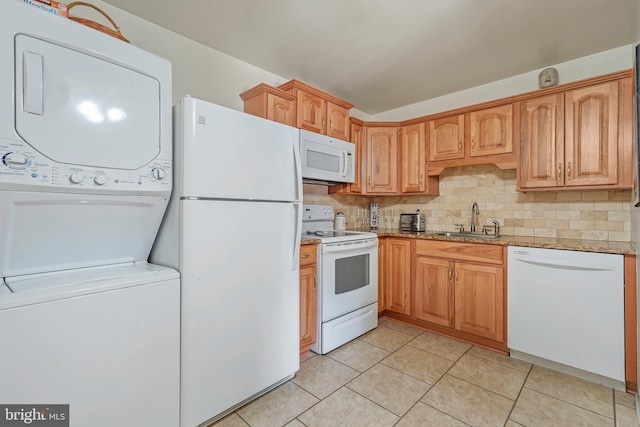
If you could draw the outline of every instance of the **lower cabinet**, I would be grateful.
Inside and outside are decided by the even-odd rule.
[[[505,247],[496,245],[431,240],[392,238],[386,237],[384,247],[385,315],[441,333],[507,352],[506,339]]]
[[[300,353],[303,354],[308,352],[311,344],[315,343],[317,335],[317,276],[316,272],[317,262],[317,252],[316,245],[302,245],[300,251]]]
[[[378,256],[378,314],[379,314],[386,309],[385,286],[384,274],[385,268],[384,259],[385,261],[385,246],[386,238],[382,237],[379,237],[378,242],[379,247]]]
[[[411,284],[411,276],[412,240],[400,238],[386,238],[384,245],[384,271],[385,293],[385,306],[386,310],[406,315],[410,315],[411,311],[411,296],[410,292]]]

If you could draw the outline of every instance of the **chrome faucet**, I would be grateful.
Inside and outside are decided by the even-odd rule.
[[[472,232],[476,232],[476,219],[479,214],[479,210],[477,202],[474,202],[471,209],[471,220],[470,231]]]

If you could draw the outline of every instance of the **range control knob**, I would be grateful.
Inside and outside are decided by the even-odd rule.
[[[3,159],[5,164],[10,167],[17,168],[26,168],[28,165],[28,158],[24,155],[19,153],[11,152],[5,155]]]
[[[103,175],[96,175],[94,178],[94,183],[97,185],[104,185],[106,182],[106,177]]]
[[[161,180],[164,179],[166,175],[166,171],[162,168],[154,168],[152,169],[152,173],[153,177],[157,180]]]
[[[79,173],[72,173],[69,178],[72,183],[77,184],[81,183],[82,182],[84,177]]]

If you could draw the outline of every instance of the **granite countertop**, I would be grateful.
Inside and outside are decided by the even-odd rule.
[[[302,236],[301,239],[301,246],[304,245],[315,245],[319,243],[320,243],[320,239],[313,237],[308,237]]]
[[[571,250],[590,252],[618,254],[636,254],[636,249],[630,242],[616,242],[596,240],[589,240],[556,238],[521,236],[502,236],[497,240],[476,239],[469,237],[462,238],[454,237],[439,236],[432,232],[416,232],[382,231],[371,230],[381,237],[394,237],[449,241],[467,242],[506,246],[517,246]]]
[[[435,232],[406,232],[382,230],[369,230],[381,237],[388,237],[411,238],[429,240],[452,241],[459,242],[478,243],[505,246],[518,246],[591,252],[617,254],[636,254],[636,250],[630,242],[616,242],[597,240],[589,240],[556,238],[521,236],[502,236],[498,239],[494,240],[488,239],[479,239],[471,237],[449,237],[436,235]],[[307,237],[303,236],[301,239],[301,245],[314,245],[320,243],[320,239],[312,237]]]

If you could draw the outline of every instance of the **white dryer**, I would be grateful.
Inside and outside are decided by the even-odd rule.
[[[0,156],[0,390],[0,404],[70,403],[71,426],[174,426],[178,424],[179,392],[179,277],[176,271],[146,263],[172,190],[171,63],[100,32],[17,1],[5,2],[0,19]]]

